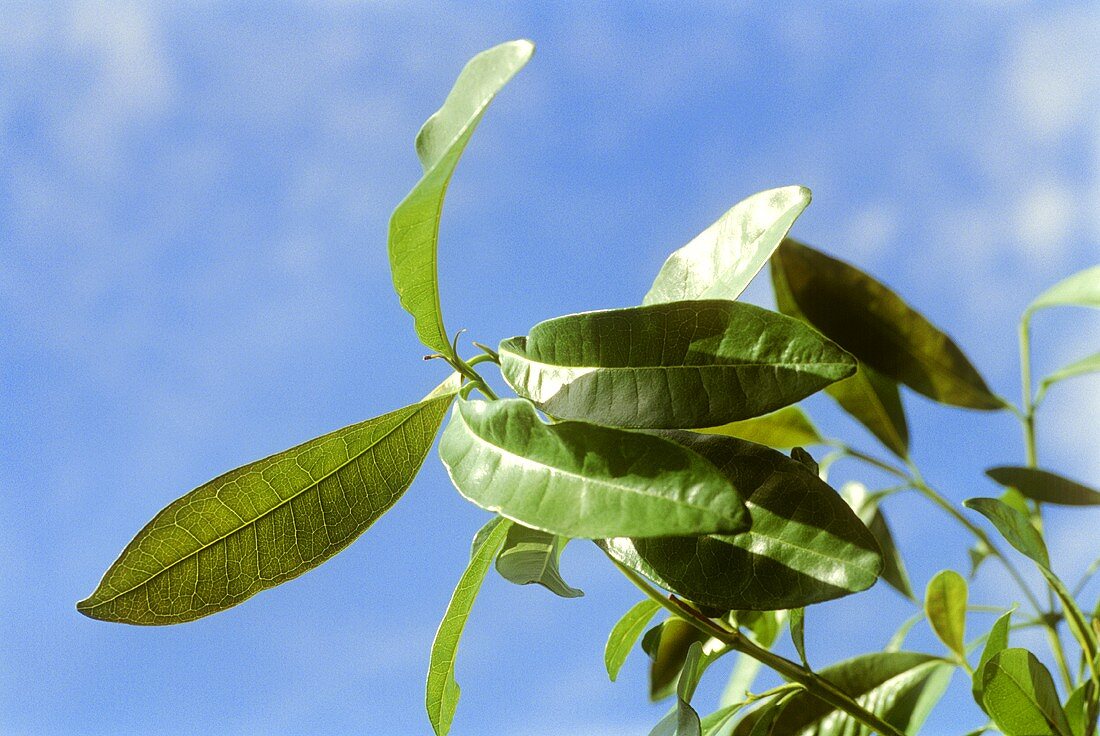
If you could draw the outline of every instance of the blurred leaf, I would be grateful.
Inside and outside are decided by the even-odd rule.
[[[737,714],[747,703],[742,701],[723,706],[701,719],[701,728],[704,736],[719,736],[731,722]]]
[[[482,540],[481,546],[474,550],[472,557],[453,594],[432,645],[426,691],[426,706],[430,721],[437,736],[443,736],[448,732],[455,713],[461,689],[454,677],[454,668],[459,643],[467,620],[492,560],[503,543],[511,523],[498,517],[489,521],[483,530],[488,533],[478,535]]]
[[[885,377],[861,362],[855,375],[827,387],[825,391],[849,414],[863,425],[888,449],[903,460],[908,457],[909,436],[905,413],[897,383]]]
[[[1004,408],[1003,402],[993,394],[975,368],[952,340],[904,302],[897,294],[858,269],[788,238],[777,250],[773,260],[773,279],[780,310],[786,312],[785,302],[792,304],[807,321],[873,369],[939,402],[969,408],[990,410]]]
[[[966,661],[965,631],[968,594],[966,581],[957,573],[951,570],[942,570],[933,577],[926,589],[924,609],[933,630],[941,641],[959,657],[960,661]]]
[[[701,643],[697,641],[691,644],[687,652],[677,685],[677,704],[673,711],[664,717],[651,732],[649,736],[701,736],[701,725],[699,716],[690,704],[702,671],[701,667],[702,647]]]
[[[660,609],[660,605],[648,598],[632,606],[615,625],[610,633],[605,649],[605,664],[610,681],[615,681],[620,670],[632,648],[650,620]]]
[[[502,374],[515,391],[555,417],[588,420],[611,426],[650,428],[701,428],[761,415],[796,402],[855,371],[854,359],[801,322],[749,304],[714,300],[675,303],[574,314],[545,321],[531,329],[529,336],[506,339],[499,347]]]
[[[736,299],[766,262],[798,217],[810,203],[811,193],[805,187],[789,186],[758,193],[740,202],[689,243],[672,254],[665,262],[643,302],[645,305],[699,299]]]
[[[559,562],[561,552],[568,540],[556,535],[526,527],[520,524],[513,524],[509,530],[507,538],[496,561],[497,571],[506,579],[519,585],[535,583],[564,598],[574,598],[583,596],[583,591],[569,586],[560,575]]]
[[[718,434],[737,438],[781,449],[812,445],[823,444],[824,440],[805,412],[798,406],[790,405],[768,414],[715,427],[697,430],[706,434]]]
[[[715,464],[745,497],[752,519],[752,530],[736,535],[640,539],[616,538],[597,542],[615,559],[663,587],[691,601],[721,609],[757,610],[788,609],[835,598],[871,587],[883,565],[874,538],[839,495],[806,467],[772,449],[728,437],[685,432],[663,432]]]
[[[1038,403],[1051,385],[1067,379],[1100,371],[1100,351],[1066,366],[1045,378],[1041,381],[1035,403]]]
[[[811,669],[805,653],[805,637],[804,628],[805,608],[794,608],[789,611],[789,627],[793,644],[798,654],[803,665],[807,669]]]
[[[993,655],[981,670],[984,691],[983,700],[987,712],[1006,736],[1073,736],[1071,728],[1059,701],[1053,680],[1045,666],[1026,649],[1008,648]]]
[[[442,107],[425,122],[416,138],[416,148],[425,174],[392,214],[389,232],[389,257],[395,289],[402,305],[413,317],[417,334],[427,347],[449,356],[453,350],[444,327],[440,304],[437,274],[437,255],[439,223],[448,184],[463,151],[486,109],[497,93],[531,58],[535,47],[528,41],[518,40],[499,45],[476,55],[464,67]]]
[[[650,698],[654,701],[662,700],[673,693],[691,647],[695,644],[701,644],[709,638],[683,619],[673,617],[668,619],[653,629],[643,640],[643,647],[652,659],[650,671]]]
[[[1059,282],[1044,292],[1029,305],[1027,311],[1031,312],[1043,308],[1058,306],[1075,306],[1100,307],[1100,264],[1081,271]]]
[[[753,712],[757,719],[748,736],[783,736],[783,732],[776,730],[780,717],[795,694],[792,690],[775,696]]]
[[[531,403],[521,398],[489,402],[459,400],[440,441],[439,453],[457,489],[471,502],[532,528],[573,538],[592,538],[625,534],[641,536],[688,534],[745,530],[750,520],[737,490],[709,462],[682,446],[655,435],[576,422],[542,423]]]
[[[1011,628],[1011,617],[1014,609],[1001,615],[994,623],[990,630],[977,667],[974,671],[972,678],[972,693],[975,701],[984,711],[984,684],[982,674],[986,663],[994,656],[1008,647]]]
[[[459,384],[453,376],[423,401],[331,433],[219,476],[168,505],[137,534],[104,576],[94,593],[76,606],[86,616],[107,621],[147,625],[183,623],[229,608],[257,593],[291,579],[323,563],[356,539],[398,500],[416,476]]]
[[[881,576],[884,581],[907,598],[915,602],[915,596],[912,590],[910,579],[886,518],[877,499],[869,495],[865,486],[857,482],[847,482],[841,489],[842,495],[867,527],[876,541],[883,555],[884,565]]]
[[[991,551],[985,543],[980,540],[967,550],[970,563],[969,579],[974,579],[981,564],[991,555]]]
[[[1004,466],[987,469],[986,474],[993,480],[1003,486],[1016,489],[1025,496],[1034,500],[1046,503],[1077,506],[1100,505],[1100,493],[1082,484],[1048,471],[1029,467]]]
[[[1091,683],[1086,681],[1071,692],[1063,708],[1073,736],[1087,736],[1086,732],[1088,721],[1088,700]]]

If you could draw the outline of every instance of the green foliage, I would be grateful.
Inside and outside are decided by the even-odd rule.
[[[564,599],[583,595],[560,575],[559,558],[569,539],[593,539],[615,568],[646,596],[613,625],[603,656],[612,681],[638,642],[650,658],[650,697],[677,699],[652,732],[655,736],[915,735],[959,667],[969,674],[972,697],[1006,736],[1095,734],[1100,706],[1100,603],[1083,607],[1077,599],[1100,560],[1071,591],[1055,573],[1044,533],[1045,512],[1098,504],[1100,492],[1037,465],[1035,416],[1044,394],[1062,380],[1100,369],[1100,353],[1071,364],[1031,387],[1029,321],[1036,310],[1059,306],[1100,307],[1100,265],[1073,275],[1046,291],[1025,310],[1020,323],[1022,406],[1015,408],[993,393],[956,343],[877,279],[786,236],[811,199],[809,190],[792,185],[745,198],[665,262],[641,306],[558,317],[467,359],[444,327],[437,275],[438,232],[444,197],[458,160],[491,100],[532,56],[532,43],[514,40],[474,56],[415,140],[424,175],[392,214],[388,246],[394,287],[422,342],[455,373],[420,402],[323,436],[220,476],[168,505],[133,539],[78,611],[93,618],[133,624],[176,624],[220,611],[317,566],[348,545],[393,505],[411,485],[452,405],[438,452],[459,494],[494,515],[474,537],[470,556],[432,645],[425,698],[429,722],[438,736],[448,733],[460,695],[454,672],[459,640],[491,564],[509,583],[541,585]],[[1044,629],[1063,690],[1031,651],[1009,647],[1013,609],[998,608],[975,671],[966,658],[983,638],[967,643],[968,586],[962,575],[946,569],[929,581],[923,603],[884,649],[814,670],[806,658],[805,608],[865,590],[881,579],[919,606],[884,509],[900,491],[914,491],[973,535],[971,578],[985,558],[1004,566],[1013,582],[1031,610],[1016,626]],[[1046,590],[1039,596],[996,540],[926,481],[910,458],[910,441],[900,384],[947,405],[986,410],[1009,409],[1021,420],[1026,464],[989,469],[1004,495],[967,501],[1011,547],[1036,564]],[[870,454],[820,432],[797,402],[823,389],[902,462]],[[872,489],[851,479],[839,495],[826,479],[832,460],[846,456],[894,478],[896,486]],[[701,679],[727,652],[736,655],[718,709],[701,718],[691,700]],[[756,273],[770,260],[778,313],[735,301]],[[909,630],[925,617],[953,658],[900,650]],[[498,398],[476,366],[494,362],[518,398]],[[784,684],[754,696],[749,692],[762,666],[775,671]],[[786,623],[799,662],[773,652]],[[931,521],[926,533],[905,535],[923,552],[937,542]],[[1075,676],[1061,634],[1068,632],[1081,656]],[[643,633],[662,608],[669,617]],[[818,461],[805,446],[830,450]]]

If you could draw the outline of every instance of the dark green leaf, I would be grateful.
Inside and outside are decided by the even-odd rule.
[[[615,625],[610,633],[605,649],[605,664],[610,680],[615,681],[618,673],[638,638],[648,623],[661,608],[659,604],[647,598],[634,605]]]
[[[1062,709],[1052,677],[1046,667],[1027,650],[1018,648],[1007,648],[992,656],[981,670],[984,691],[983,700],[987,712],[1006,736],[1073,736],[1071,728]]]
[[[820,466],[809,452],[800,447],[794,447],[790,453],[790,457],[804,466],[808,470],[815,475],[820,475]]]
[[[740,202],[689,243],[671,255],[664,264],[643,302],[649,304],[701,299],[736,299],[766,262],[811,199],[811,192],[804,187],[790,186],[758,193]]]
[[[945,690],[954,667],[942,659],[919,653],[893,652],[863,655],[823,669],[820,674],[870,710],[903,732],[916,734],[928,714]],[[772,733],[812,736],[862,736],[871,734],[867,729],[808,692],[804,691],[794,694],[774,724]],[[761,715],[759,711],[754,711],[738,724],[733,736],[749,736]]]
[[[489,521],[478,536],[482,541],[481,546],[474,549],[472,557],[453,594],[432,645],[426,691],[426,707],[430,721],[437,736],[443,736],[449,731],[460,694],[460,688],[454,677],[454,668],[459,643],[467,620],[492,560],[503,543],[511,523],[498,517]]]
[[[715,427],[697,430],[707,434],[719,434],[737,438],[776,448],[785,448],[822,444],[824,440],[805,412],[797,406],[784,407],[772,413]]]
[[[520,398],[490,402],[459,400],[440,441],[440,454],[458,491],[474,503],[527,526],[572,538],[591,538],[627,534],[637,536],[696,534],[719,530],[740,531],[748,527],[749,517],[737,490],[709,462],[679,444],[654,435],[577,422],[543,423],[531,403]]]
[[[421,402],[373,419],[344,428],[227,473],[195,489],[163,509],[135,537],[104,576],[94,593],[76,606],[81,613],[100,620],[145,625],[182,623],[232,607],[262,590],[278,585],[319,565],[351,543],[397,501],[415,478],[459,384],[454,376]]]
[[[756,719],[749,736],[782,736],[782,732],[776,730],[779,718],[794,695],[794,691],[788,691],[777,696],[754,712]]]
[[[669,432],[662,435],[674,438],[715,464],[744,496],[752,518],[752,530],[741,534],[684,538],[610,539],[599,542],[613,558],[682,597],[718,609],[766,610],[789,609],[843,596],[872,586],[883,564],[874,538],[839,495],[806,467],[772,449],[728,437],[685,432]]]
[[[858,269],[787,238],[773,256],[773,281],[780,310],[787,313],[790,304],[811,324],[873,369],[941,403],[977,409],[1002,409],[1004,403],[991,392],[978,372],[952,340],[904,302],[897,294]]]
[[[1027,311],[1031,312],[1041,308],[1060,306],[1075,306],[1100,307],[1100,264],[1081,271],[1056,284],[1043,293],[1032,302]]]
[[[924,608],[926,615],[933,630],[943,643],[957,655],[961,661],[966,661],[965,631],[968,590],[966,582],[959,574],[951,570],[943,570],[936,574],[929,583],[926,589]]]
[[[612,426],[648,428],[704,428],[761,415],[795,402],[855,372],[855,360],[801,322],[752,305],[718,300],[673,303],[568,315],[540,323],[527,336],[508,339],[500,344],[501,371],[513,389],[555,417],[588,420]]]
[[[709,638],[692,625],[680,618],[670,618],[646,634],[643,640],[643,648],[652,659],[650,671],[650,698],[654,701],[662,700],[673,693],[692,644],[703,643]]]
[[[974,498],[964,501],[965,506],[980,513],[988,519],[1006,540],[1017,550],[1043,567],[1049,569],[1050,563],[1048,551],[1040,533],[1032,525],[1026,516],[998,499],[986,498]]]
[[[701,725],[699,716],[691,706],[690,702],[698,683],[701,674],[702,644],[697,641],[690,644],[677,684],[677,704],[673,711],[663,718],[651,732],[649,736],[701,736]]]
[[[808,669],[810,668],[805,652],[805,638],[804,627],[805,609],[800,607],[789,610],[789,625],[792,641],[803,665]]]
[[[442,107],[425,122],[417,136],[416,147],[425,174],[392,214],[389,232],[389,256],[394,285],[402,305],[413,317],[417,334],[425,346],[449,356],[452,348],[444,327],[440,304],[437,274],[437,256],[439,223],[448,184],[463,151],[487,107],[499,91],[529,60],[535,48],[529,41],[517,40],[496,46],[473,57],[461,72]]]
[[[988,469],[985,474],[1004,487],[1014,488],[1028,498],[1046,503],[1077,506],[1092,505],[1100,505],[1100,493],[1082,484],[1045,470],[1025,467],[1004,466]]]
[[[559,536],[527,527],[515,523],[510,529],[503,547],[496,561],[496,569],[506,580],[521,585],[536,583],[564,598],[574,598],[583,596],[583,591],[569,586],[560,575],[559,562],[561,552],[568,540]]]
[[[909,436],[905,413],[897,383],[885,377],[861,362],[855,375],[829,386],[825,390],[845,411],[862,424],[888,449],[903,460],[908,456]]]
[[[916,601],[908,574],[893,537],[890,527],[877,499],[869,495],[865,486],[857,482],[847,482],[842,488],[842,495],[867,527],[875,539],[883,555],[884,565],[881,576],[883,580],[907,598]]]
[[[1014,609],[1001,615],[994,623],[990,630],[977,667],[974,671],[972,678],[972,692],[975,702],[984,709],[984,684],[982,675],[985,665],[992,657],[1008,647],[1011,628],[1011,617]]]

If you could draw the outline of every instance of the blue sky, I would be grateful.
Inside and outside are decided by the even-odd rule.
[[[180,627],[146,629],[94,623],[73,610],[132,535],[164,504],[219,472],[416,399],[443,377],[443,366],[426,363],[392,291],[384,253],[387,215],[419,176],[411,139],[470,55],[506,39],[531,37],[539,52],[488,113],[454,179],[442,230],[441,274],[448,325],[491,343],[557,314],[638,303],[664,258],[738,200],[760,189],[798,183],[815,193],[794,234],[877,275],[955,337],[999,394],[1019,396],[1014,321],[1038,290],[1100,258],[1100,11],[1094,3],[758,3],[631,6],[373,3],[177,4],[5,3],[0,16],[0,565],[0,732],[16,734],[427,733],[422,687],[431,637],[484,514],[454,494],[434,456],[403,501],[356,544],[323,567],[228,612]],[[464,691],[454,734],[643,734],[664,710],[644,700],[645,662],[635,655],[615,685],[601,671],[607,629],[637,597],[587,543],[566,550],[563,572],[587,597],[569,601],[490,577],[463,643],[458,673]],[[907,395],[915,457],[930,481],[955,500],[994,492],[982,469],[1023,459],[1013,418],[944,408]],[[1100,483],[1099,382],[1088,377],[1055,389],[1039,421],[1041,463],[1071,476]],[[809,654],[815,665],[881,647],[911,607],[881,584],[866,594],[810,609]],[[887,508],[919,589],[942,566],[966,570],[965,538],[921,500],[902,496]],[[1036,371],[1040,375],[1098,348],[1098,316],[1065,310],[1036,317]],[[1061,571],[1072,581],[1095,554],[1096,511],[1073,510],[1050,520]],[[926,733],[952,734],[981,721],[961,676]],[[821,397],[806,402],[821,427],[877,451],[874,442]],[[972,587],[975,603],[1004,602],[1005,577],[989,564]],[[699,692],[701,708],[721,689],[717,672]],[[881,480],[843,463],[833,477]],[[920,626],[911,645],[940,651]],[[766,278],[748,296],[768,305]]]

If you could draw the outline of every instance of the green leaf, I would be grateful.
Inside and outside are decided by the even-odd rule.
[[[93,595],[77,604],[77,610],[93,619],[156,626],[190,621],[234,606],[261,591],[291,579],[326,561],[357,538],[399,499],[417,474],[459,384],[454,376],[421,402],[339,430],[229,472],[202,485],[165,507],[140,531],[108,570]]]
[[[968,591],[966,581],[959,574],[951,570],[942,570],[933,577],[926,589],[924,609],[932,629],[943,643],[957,655],[960,661],[966,662],[965,632]]]
[[[584,313],[555,318],[536,325],[527,337],[514,337],[500,344],[501,372],[514,390],[555,417],[588,420],[614,426],[652,428],[701,428],[761,415],[795,402],[855,372],[855,360],[803,323],[752,305],[718,300],[673,303]]]
[[[856,268],[787,238],[773,256],[773,281],[780,310],[787,314],[792,306],[812,325],[873,369],[941,403],[983,410],[1002,409],[1006,405],[990,391],[978,372],[952,340],[904,302],[896,293]]]
[[[988,519],[1006,540],[1017,550],[1037,563],[1043,568],[1050,569],[1050,561],[1048,551],[1041,535],[1034,527],[1026,516],[998,499],[986,498],[975,498],[964,501],[965,506],[980,513]]]
[[[511,523],[498,517],[488,522],[474,539],[481,539],[481,544],[473,550],[472,557],[453,594],[432,645],[426,691],[426,706],[430,722],[437,736],[443,736],[449,731],[460,695],[460,688],[454,677],[454,670],[458,646],[467,620],[493,558],[504,542]]]
[[[717,736],[724,732],[725,727],[729,724],[739,711],[748,704],[742,701],[720,707],[719,709],[706,716],[701,719],[701,728],[704,736]],[[754,662],[756,661],[742,655],[740,656]]]
[[[727,437],[686,432],[664,432],[714,463],[745,497],[752,519],[752,530],[739,534],[684,538],[666,537],[650,539],[614,538],[598,542],[614,559],[680,596],[700,604],[726,610],[769,610],[794,608],[847,595],[871,587],[882,567],[882,559],[873,537],[839,495],[805,466],[769,448]]]
[[[987,712],[1006,736],[1073,736],[1071,728],[1059,701],[1053,680],[1047,668],[1027,650],[1018,648],[1007,648],[992,656],[982,669],[981,674],[984,688],[983,701]]]
[[[699,716],[689,703],[697,686],[701,674],[702,644],[697,641],[691,644],[687,652],[677,685],[677,704],[673,711],[663,718],[651,732],[649,736],[701,736],[701,725]]]
[[[1066,366],[1043,379],[1040,384],[1035,403],[1039,402],[1050,386],[1063,380],[1100,371],[1100,351]]]
[[[984,711],[984,683],[982,674],[986,663],[994,656],[1008,647],[1011,628],[1011,616],[1015,609],[1012,609],[1001,615],[994,623],[988,635],[977,667],[974,671],[972,678],[972,693],[975,701]]]
[[[779,719],[790,701],[794,696],[795,691],[787,691],[777,696],[754,712],[756,719],[749,736],[781,736],[782,732],[776,730]]]
[[[1100,493],[1082,484],[1051,472],[1034,468],[1011,466],[1003,466],[989,469],[985,473],[993,480],[1003,486],[1016,489],[1025,496],[1034,500],[1046,503],[1077,506],[1100,505]]]
[[[915,596],[912,590],[910,579],[885,515],[880,506],[878,499],[869,495],[865,486],[857,482],[849,482],[842,486],[841,493],[869,530],[879,546],[884,559],[884,565],[881,576],[884,581],[908,599],[915,601]]]
[[[737,438],[776,448],[789,448],[821,444],[825,442],[807,415],[799,406],[787,406],[768,414],[715,427],[697,430],[707,434],[718,434]]]
[[[650,631],[643,639],[643,647],[652,659],[650,671],[650,698],[654,701],[662,700],[673,693],[692,646],[704,642],[709,638],[691,624],[679,618],[670,618]]]
[[[559,561],[561,553],[568,539],[518,524],[513,524],[496,562],[497,571],[506,579],[519,585],[535,583],[564,598],[576,598],[584,595],[582,591],[568,585],[560,574]]]
[[[862,424],[888,449],[902,459],[908,458],[909,436],[905,413],[897,383],[887,378],[861,362],[855,374],[844,380],[826,387],[825,391],[850,415]]]
[[[807,669],[811,669],[805,653],[805,638],[804,627],[805,609],[801,607],[791,609],[789,613],[789,626],[792,642],[798,654],[803,665]]]
[[[605,649],[605,664],[610,681],[615,681],[619,672],[629,653],[648,623],[661,608],[659,604],[647,598],[631,607],[611,630]]]
[[[395,289],[402,305],[413,317],[417,334],[426,346],[448,356],[454,354],[444,326],[440,304],[437,274],[437,258],[439,223],[448,184],[463,151],[487,107],[499,91],[531,58],[535,47],[527,40],[518,40],[502,44],[480,53],[470,60],[460,74],[442,107],[425,122],[416,138],[417,151],[425,174],[392,214],[389,232],[389,257]]]
[[[1072,691],[1067,699],[1063,709],[1066,715],[1073,736],[1087,736],[1086,729],[1088,722],[1088,701],[1090,682],[1086,681]]]
[[[645,305],[699,299],[736,299],[766,262],[811,200],[810,190],[799,186],[789,186],[758,193],[740,202],[689,243],[672,254],[665,262],[643,302]]]
[[[573,538],[595,538],[625,534],[639,536],[698,534],[714,531],[740,531],[748,527],[749,517],[736,488],[704,458],[673,442],[654,435],[577,422],[543,423],[531,403],[520,398],[490,402],[459,400],[440,441],[440,454],[459,493],[474,503],[530,527]]]
[[[903,732],[915,734],[945,690],[954,667],[940,658],[913,652],[890,652],[864,655],[824,668],[819,674],[833,683],[864,706]],[[772,727],[775,734],[800,734],[818,736],[869,736],[870,731],[807,691],[795,693]],[[733,736],[749,736],[762,714],[759,710],[751,713],[737,725]]]
[[[1029,305],[1027,312],[1031,312],[1043,308],[1058,306],[1075,306],[1100,307],[1100,264],[1081,271],[1061,281],[1044,292]]]

